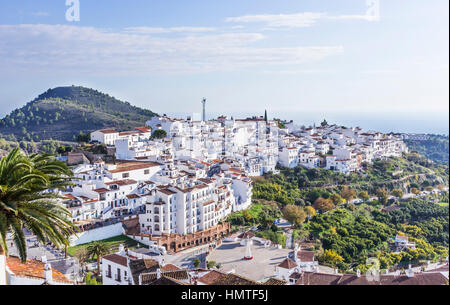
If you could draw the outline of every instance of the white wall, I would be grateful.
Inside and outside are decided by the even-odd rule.
[[[6,285],[6,256],[4,255],[0,255],[0,285]]]
[[[94,241],[102,240],[113,237],[121,235],[124,233],[123,227],[121,222],[110,226],[102,227],[87,231],[78,233],[76,236],[74,235],[70,237],[70,246],[74,246],[87,243]]]

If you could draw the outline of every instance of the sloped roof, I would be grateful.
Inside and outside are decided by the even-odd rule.
[[[27,260],[26,263],[22,263],[20,259],[9,255],[6,259],[6,263],[11,272],[16,276],[21,277],[28,277],[32,278],[45,279],[44,272],[45,263],[35,260]],[[72,284],[73,282],[65,277],[62,273],[52,268],[53,281],[63,283]]]
[[[281,262],[278,266],[278,267],[288,269],[290,270],[291,269],[298,267],[298,266],[294,261],[289,258],[287,258]]]

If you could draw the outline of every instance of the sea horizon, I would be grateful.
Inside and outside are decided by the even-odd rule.
[[[293,120],[295,124],[307,126],[318,126],[325,119],[330,124],[334,124],[349,127],[359,127],[365,130],[373,130],[388,133],[392,132],[397,133],[419,133],[430,134],[449,135],[449,117],[448,113],[407,113],[401,114],[395,113],[352,113],[348,114],[336,113],[310,112],[268,112],[269,119],[275,118],[287,121]],[[207,120],[215,119],[219,116],[224,115],[236,118],[245,118],[255,116],[263,116],[265,113],[235,112],[224,113],[215,112],[207,113]],[[194,113],[200,116],[200,112],[186,113],[188,112],[164,112],[169,116],[179,118],[186,118]]]

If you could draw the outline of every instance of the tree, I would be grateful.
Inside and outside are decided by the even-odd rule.
[[[420,190],[417,188],[413,188],[415,187],[411,188],[410,192],[415,195],[416,195],[420,194]]]
[[[207,268],[210,269],[216,266],[218,264],[214,261],[208,261],[207,264]]]
[[[304,208],[306,215],[310,218],[316,216],[316,214],[317,214],[315,209],[313,209],[315,208],[311,206],[307,206]]]
[[[367,201],[371,198],[370,197],[367,191],[361,191],[360,193],[359,191],[358,198],[359,198],[363,200],[363,201]]]
[[[402,198],[404,194],[402,190],[398,189],[394,189],[391,191],[391,195],[395,197],[400,199],[401,198]]]
[[[90,142],[90,134],[84,134],[81,130],[79,134],[77,137],[77,142],[80,143],[86,143]]]
[[[324,119],[321,123],[322,128],[323,127],[328,126],[328,122]]]
[[[265,110],[264,119],[267,124],[268,120],[267,110]]]
[[[91,272],[88,272],[85,279],[86,285],[101,285],[93,275]]]
[[[200,266],[201,262],[200,260],[196,258],[196,259],[193,260],[193,265],[196,269],[197,268]]]
[[[283,217],[290,222],[296,225],[302,224],[306,218],[306,214],[304,210],[301,207],[290,204],[283,209],[282,214],[283,212]]]
[[[89,260],[89,254],[86,248],[84,246],[76,251],[74,255],[75,257],[79,262],[82,267],[86,264],[85,263]]]
[[[105,243],[100,241],[96,241],[92,243],[87,247],[88,256],[93,259],[95,259],[96,257],[97,263],[97,273],[101,272],[100,271],[100,265],[101,257],[106,254],[110,253],[110,247]]]
[[[319,262],[323,262],[331,264],[334,268],[335,267],[340,263],[344,261],[344,257],[343,259],[335,250],[329,249],[330,250],[325,250],[323,254],[318,258]]]
[[[341,192],[341,196],[345,199],[347,203],[351,201],[356,197],[356,193],[353,189],[346,187],[345,186]]]
[[[337,206],[345,202],[345,201],[339,194],[335,194],[335,193],[330,196],[330,200],[334,203],[333,204]]]
[[[22,262],[27,260],[27,250],[26,239],[23,229],[27,229],[35,235],[40,243],[45,243],[49,241],[60,248],[69,245],[69,237],[78,230],[72,223],[72,215],[66,208],[57,202],[61,196],[50,190],[63,190],[68,186],[73,185],[67,180],[73,176],[72,172],[63,162],[57,161],[50,154],[39,154],[25,155],[16,147],[6,156],[1,159],[0,164],[0,252],[8,252],[6,241],[6,235],[10,231]]]
[[[162,129],[158,129],[154,131],[152,137],[156,139],[162,139],[166,137],[167,135],[166,131]]]
[[[388,192],[384,188],[382,189],[378,189],[376,192],[378,199],[379,202],[383,204],[387,204],[388,200]]]
[[[325,199],[321,197],[314,202],[314,207],[315,209],[320,211],[325,212],[329,211],[335,208],[335,206],[331,200],[332,199]]]

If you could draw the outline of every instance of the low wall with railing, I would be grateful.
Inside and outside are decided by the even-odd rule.
[[[70,237],[70,245],[73,246],[89,243],[95,241],[102,240],[117,236],[124,234],[122,223],[119,222],[114,224],[80,232]]]

